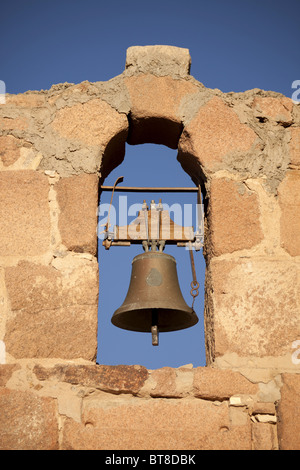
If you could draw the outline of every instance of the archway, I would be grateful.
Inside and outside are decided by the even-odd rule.
[[[105,250],[100,237],[98,251],[100,272],[98,346],[97,363],[112,365],[121,364],[141,364],[151,370],[165,366],[178,367],[191,362],[195,367],[205,365],[204,319],[203,315],[204,307],[204,290],[205,262],[201,252],[197,252],[195,256],[197,277],[200,285],[199,294],[195,302],[195,307],[199,320],[198,324],[191,328],[175,332],[162,334],[158,349],[152,346],[150,336],[146,334],[126,331],[115,327],[111,323],[111,317],[116,309],[121,305],[127,293],[131,272],[131,262],[134,256],[143,252],[142,245],[133,245],[129,247],[113,247],[109,250]],[[126,157],[123,163],[110,173],[105,180],[105,185],[112,185],[119,176],[124,176],[124,186],[179,187],[189,187],[194,186],[188,174],[184,172],[176,158],[176,151],[162,145],[151,144],[135,145],[126,145]],[[175,193],[153,194],[133,193],[114,193],[113,208],[110,217],[112,224],[119,223],[119,211],[127,210],[129,224],[137,215],[137,204],[141,204],[145,198],[149,205],[152,198],[157,203],[159,198],[171,208],[176,205],[181,207],[182,219],[185,212],[190,211],[195,228],[197,194]],[[175,257],[177,264],[177,269],[181,291],[187,303],[191,306],[190,284],[192,280],[192,274],[188,249],[173,246],[166,246],[165,252]],[[102,210],[100,223],[105,223],[105,212],[110,202],[111,193],[102,192],[100,202]]]

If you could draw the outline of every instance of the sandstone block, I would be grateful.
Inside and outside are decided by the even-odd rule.
[[[276,415],[275,404],[273,403],[255,402],[252,407],[252,413],[253,415],[260,414],[264,415],[265,414],[272,415]]]
[[[97,219],[98,197],[98,179],[97,175],[82,174],[82,175],[61,178],[55,187],[57,195],[57,199],[60,210],[59,221],[59,229],[62,241],[68,250],[78,252],[88,252],[95,255],[97,251]]]
[[[198,110],[195,116],[184,129],[180,138],[178,147],[179,153],[178,158],[183,167],[190,174],[196,172],[195,168],[197,159],[203,167],[205,171],[213,172],[226,167],[226,162],[232,158],[250,151],[254,145],[257,137],[254,131],[245,124],[241,123],[237,114],[218,97],[214,97]]]
[[[58,425],[56,415],[57,412],[56,407],[55,400],[51,398],[38,397],[30,392],[26,392],[6,389],[1,388],[0,391],[0,412],[1,416],[0,439],[0,450],[58,450]]]
[[[148,74],[129,77],[124,78],[130,97],[131,103],[131,112],[130,116],[131,122],[130,130],[128,141],[131,144],[153,143],[166,145],[171,148],[177,148],[179,136],[182,130],[182,118],[179,109],[182,99],[186,96],[197,92],[197,87],[192,83],[187,81],[174,79],[169,76],[163,77]]]
[[[58,110],[51,126],[58,138],[57,148],[59,151],[59,136],[62,137],[64,152],[67,152],[68,159],[72,164],[73,169],[88,168],[89,172],[97,172],[100,168],[102,176],[105,178],[114,168],[122,162],[125,152],[125,144],[128,132],[128,122],[126,114],[117,111],[107,103],[99,98],[96,98],[84,103],[78,103],[64,107]],[[76,150],[76,156],[70,149],[75,146]],[[57,163],[51,163],[50,168],[57,166]],[[69,150],[65,148],[69,140],[70,144]],[[75,159],[74,163],[71,159]]]
[[[242,394],[251,395],[255,395],[258,391],[258,385],[252,383],[239,373],[229,370],[222,370],[205,367],[200,367],[195,369],[194,376],[194,395],[200,398],[214,400],[221,400],[228,399],[233,396]]]
[[[283,386],[281,389],[281,399],[278,408],[278,414],[279,418],[278,423],[278,432],[279,448],[282,450],[300,450],[300,411],[299,407],[300,393],[300,374],[283,374]]]
[[[269,119],[280,123],[287,124],[291,124],[292,120],[292,113],[293,104],[292,100],[286,97],[255,97],[252,105],[258,117],[265,117]]]
[[[1,117],[0,115],[0,129],[5,130],[23,130],[27,129],[29,125],[29,120],[25,117],[5,117],[7,116]]]
[[[5,337],[6,351],[15,358],[50,357],[69,359],[82,358],[89,360],[94,360],[96,356],[97,342],[98,283],[98,267],[97,262],[88,262],[72,269],[58,270],[51,266],[43,266],[23,261],[14,267],[6,268],[5,278],[6,286],[10,301],[12,314],[7,320]]]
[[[8,381],[11,377],[14,371],[21,367],[15,364],[0,364],[0,387],[5,387]]]
[[[16,162],[19,159],[20,155],[20,147],[19,140],[12,136],[8,135],[9,136],[1,136],[0,139],[0,158],[2,162],[5,167],[9,166]]]
[[[126,59],[126,70],[132,73],[152,73],[156,75],[167,75],[174,76],[172,75],[183,77],[189,74],[190,71],[191,59],[188,49],[171,46],[161,45],[155,45],[151,46],[135,46],[127,48]]]
[[[209,293],[208,301],[214,326],[213,339],[215,346],[215,355],[219,356],[228,352],[235,353],[241,356],[253,356],[257,357],[272,356],[276,357],[285,355],[291,352],[291,344],[300,336],[299,315],[300,307],[299,288],[299,267],[296,263],[276,260],[257,260],[246,259],[238,261],[215,261],[210,263],[209,271],[213,291]]]
[[[79,103],[69,107],[67,106],[58,110],[52,124],[52,128],[60,135],[68,139],[79,142],[88,146],[97,146],[104,148],[108,145],[110,141],[120,134],[127,132],[128,126],[127,116],[119,113],[107,103],[98,98],[83,103]]]
[[[120,365],[116,366],[94,365],[90,366],[86,365],[58,365],[53,368],[45,368],[41,366],[35,366],[34,372],[39,380],[48,380],[54,378],[58,381],[63,382],[90,387],[112,393],[126,393],[137,394],[144,384],[148,376],[148,372],[146,368],[142,366],[132,366]]]
[[[69,419],[65,421],[63,432],[63,449],[69,450],[73,449],[138,450],[210,450],[251,449],[251,426],[249,420],[243,425],[234,426],[230,422],[227,403],[223,403],[217,406],[210,402],[196,399],[188,400],[176,400],[154,399],[146,400],[135,399],[131,402],[96,408],[89,408],[84,411],[82,424]]]
[[[295,256],[300,255],[300,171],[289,171],[286,176],[278,188],[279,202],[281,209],[280,231],[281,233],[281,243],[283,247],[290,255]]]
[[[290,128],[291,136],[291,140],[289,145],[290,153],[290,161],[291,165],[298,166],[300,166],[300,128],[298,127],[292,127]]]
[[[276,427],[274,425],[267,423],[252,423],[252,431],[253,449],[262,451],[273,450],[277,450],[278,448],[276,431]]]
[[[45,175],[29,170],[22,171],[0,172],[0,256],[29,256],[40,255],[44,253],[49,249],[50,243],[50,218],[48,200],[49,189],[48,180]]]
[[[218,256],[225,253],[231,253],[238,250],[248,249],[258,244],[263,238],[260,220],[260,214],[259,203],[257,195],[249,190],[241,183],[224,178],[212,180],[211,185],[209,219],[211,242],[210,249],[213,255]]]
[[[155,381],[156,383],[155,387],[150,391],[150,396],[155,397],[178,397],[178,393],[176,389],[176,370],[170,367],[163,367],[163,368],[155,370],[151,373],[151,379]]]

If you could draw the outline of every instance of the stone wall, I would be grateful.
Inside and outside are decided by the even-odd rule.
[[[300,449],[300,419],[298,403],[300,392],[300,341],[300,228],[300,107],[281,94],[256,89],[238,93],[225,93],[207,88],[190,75],[189,50],[168,46],[129,47],[124,73],[106,82],[54,85],[51,89],[7,96],[0,108],[0,449],[9,449]],[[97,350],[98,275],[96,228],[99,185],[125,157],[125,142],[134,145],[151,142],[178,149],[178,160],[195,183],[201,185],[205,207],[205,257],[206,261],[205,324],[207,367],[148,370],[141,366],[100,366],[95,363]]]

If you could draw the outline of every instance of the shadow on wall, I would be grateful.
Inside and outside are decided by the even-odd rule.
[[[98,241],[99,246],[98,255],[100,271],[98,329],[98,348],[97,363],[111,365],[125,364],[127,365],[138,364],[153,370],[165,366],[176,367],[191,363],[195,367],[205,365],[204,317],[204,292],[205,262],[201,251],[194,252],[197,278],[200,285],[199,294],[195,301],[194,308],[199,319],[197,325],[184,330],[160,334],[158,347],[152,346],[151,334],[123,330],[112,325],[111,318],[115,310],[120,307],[126,296],[131,275],[131,264],[133,257],[144,252],[140,244],[127,247],[112,247],[108,250],[103,249],[101,237]],[[119,176],[124,176],[123,186],[158,187],[194,187],[194,184],[176,159],[177,152],[161,145],[147,144],[131,146],[126,143],[126,153],[124,163],[112,171],[103,184],[111,187]],[[111,225],[126,225],[136,218],[139,206],[145,199],[149,207],[152,198],[157,204],[160,199],[171,208],[177,209],[176,215],[171,212],[171,218],[179,224],[196,226],[196,208],[197,198],[196,193],[131,193],[115,192],[110,217]],[[191,287],[192,273],[189,251],[181,247],[167,245],[164,252],[171,255],[176,259],[179,284],[186,303],[192,305]],[[103,192],[100,199],[99,225],[105,223],[112,192]],[[188,220],[191,213],[192,223]],[[173,219],[179,216],[183,220]],[[99,227],[100,232],[105,227]]]

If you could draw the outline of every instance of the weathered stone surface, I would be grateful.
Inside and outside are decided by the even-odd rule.
[[[51,125],[59,135],[71,140],[80,142],[85,145],[90,146],[98,146],[104,149],[112,139],[117,135],[127,130],[128,124],[126,115],[119,113],[103,100],[96,98],[87,102],[76,104],[70,107],[66,106],[58,111]]]
[[[57,381],[70,383],[76,385],[80,385],[94,388],[108,392],[117,393],[126,393],[137,394],[144,384],[148,376],[148,372],[146,368],[142,366],[132,366],[120,365],[116,366],[94,365],[90,366],[86,365],[58,365],[52,368],[47,368],[37,365],[34,369],[35,374],[39,380],[43,380],[56,379]]]
[[[150,396],[155,397],[178,397],[178,394],[176,384],[176,370],[170,367],[163,367],[163,368],[155,370],[151,373],[151,379],[156,382],[155,386],[150,392]]]
[[[290,151],[290,161],[291,165],[298,166],[296,167],[300,166],[300,128],[298,127],[291,127],[290,129],[291,135],[291,139],[289,147]]]
[[[8,381],[11,377],[14,371],[21,367],[16,364],[0,364],[0,387],[5,387]]]
[[[64,423],[62,449],[70,449],[140,450],[176,450],[251,449],[251,426],[249,420],[243,425],[234,426],[230,422],[227,403],[223,403],[218,406],[210,402],[196,399],[188,400],[172,400],[161,399],[145,400],[141,403],[138,398],[130,403],[108,406],[101,408],[90,408],[84,411],[82,424],[68,419]]]
[[[30,392],[26,392],[4,389],[0,389],[0,413],[1,417],[0,436],[0,450],[58,450],[58,428],[55,399],[38,397]]]
[[[196,165],[193,160],[197,159],[206,172],[212,172],[221,169],[232,159],[239,155],[243,155],[251,150],[256,142],[257,136],[253,130],[248,126],[240,122],[237,114],[218,97],[214,97],[198,110],[195,116],[184,129],[179,142],[179,154],[178,159],[189,174],[194,172],[188,169]]]
[[[3,170],[34,170],[38,167],[43,156],[33,148],[31,143],[21,138],[18,139],[11,135],[0,136],[0,168]]]
[[[290,352],[292,342],[300,336],[299,313],[300,309],[299,300],[299,268],[297,263],[273,260],[254,260],[246,259],[238,261],[214,261],[210,263],[210,273],[213,292],[208,292],[209,313],[214,326],[213,336],[216,356],[222,355],[228,352],[234,352],[241,356],[281,356]]]
[[[231,253],[238,250],[248,249],[258,244],[263,238],[260,222],[260,212],[257,194],[248,190],[246,186],[242,183],[230,180],[226,178],[222,178],[212,180],[210,193],[209,220],[210,244],[208,249],[215,257],[225,253]]]
[[[45,103],[45,95],[42,93],[29,93],[27,92],[25,93],[13,95],[9,94],[6,95],[6,104],[9,105],[15,105],[13,106],[24,108],[22,107],[29,108],[38,108],[44,105]]]
[[[222,400],[227,399],[234,395],[244,394],[251,395],[255,395],[258,391],[258,385],[252,383],[239,373],[229,370],[222,370],[206,367],[200,367],[195,369],[194,374],[194,395],[200,398],[214,400]]]
[[[276,426],[268,423],[252,423],[252,430],[253,450],[258,450],[262,451],[271,450],[277,450],[278,448]]]
[[[97,251],[97,219],[98,197],[98,179],[97,175],[81,174],[83,175],[74,176],[60,179],[55,188],[57,195],[57,199],[60,211],[59,218],[59,229],[62,241],[68,250],[79,252],[88,252],[95,255]]]
[[[96,173],[100,167],[101,174],[104,178],[123,160],[125,152],[125,144],[128,132],[128,121],[125,113],[120,113],[106,102],[99,98],[95,98],[85,102],[73,104],[73,94],[66,98],[70,105],[59,109],[47,133],[47,140],[55,153],[55,157],[48,155],[41,164],[44,169],[59,169],[60,174],[66,176],[83,172]],[[50,153],[45,147],[45,153]]]
[[[282,378],[283,380],[283,386],[281,389],[281,399],[278,408],[278,432],[279,448],[282,450],[300,450],[300,410],[299,406],[300,394],[300,374],[283,374]]]
[[[275,415],[276,413],[275,407],[274,403],[267,403],[261,402],[257,402],[253,404],[252,409],[252,413],[253,415],[258,414],[262,414]]]
[[[22,261],[15,267],[6,268],[5,281],[11,306],[12,314],[7,321],[5,339],[6,351],[16,358],[36,357],[79,358],[94,360],[96,356],[97,340],[98,281],[98,267],[97,262],[85,261],[76,266],[59,270],[49,266],[44,266]]]
[[[295,256],[300,255],[300,171],[289,171],[280,185],[278,189],[280,207],[282,212],[280,221],[281,243],[283,247],[290,255]]]
[[[49,187],[48,180],[46,176],[30,170],[12,171],[0,173],[0,256],[27,256],[40,255],[44,253],[49,249],[50,243],[50,218],[48,201]]]
[[[191,62],[191,58],[188,49],[171,46],[161,45],[155,45],[151,46],[132,46],[127,49],[126,58],[126,71],[133,73],[152,73],[155,75],[165,75],[183,77],[189,74]]]
[[[253,107],[258,117],[266,117],[267,119],[275,121],[284,124],[290,124],[292,121],[292,113],[293,103],[291,99],[286,97],[255,97],[253,101]]]
[[[0,139],[0,158],[2,162],[5,167],[9,166],[16,162],[19,159],[20,155],[20,141],[14,137],[9,135],[5,136],[1,136]]]
[[[67,102],[67,106],[70,107],[76,104],[85,102],[90,101],[92,95],[94,99],[97,91],[95,84],[87,81],[82,82],[77,84],[69,83],[64,83],[53,85],[47,93],[46,99],[50,106],[55,106],[56,109],[60,109],[65,107]]]
[[[7,116],[1,117],[0,115],[0,129],[3,130],[9,131],[14,130],[23,130],[28,128],[29,124],[29,122],[27,118],[23,117],[5,117]]]
[[[166,145],[171,148],[177,148],[178,141],[182,128],[182,117],[179,109],[182,99],[188,95],[196,93],[198,89],[195,85],[187,81],[173,79],[169,76],[163,77],[158,77],[148,74],[129,77],[124,79],[126,85],[131,99],[131,109],[130,118],[131,122],[128,142],[132,144],[153,143]]]

